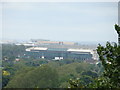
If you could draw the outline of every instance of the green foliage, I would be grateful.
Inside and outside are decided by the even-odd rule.
[[[3,82],[5,82],[4,86],[3,86],[4,88],[7,84],[7,88],[10,87],[14,86],[16,87],[20,86],[18,87],[28,87],[26,86],[22,85],[26,83],[28,84],[31,83],[26,81],[30,80],[27,78],[34,78],[29,81],[33,82],[31,81],[35,82],[34,80],[38,79],[37,78],[34,74],[31,74],[36,72],[34,72],[38,67],[40,71],[41,70],[41,72],[40,73],[36,73],[40,75],[41,73],[43,74],[42,70],[40,69],[40,68],[44,66],[45,67],[49,67],[53,69],[55,69],[56,75],[57,73],[56,77],[57,75],[57,80],[55,81],[56,83],[54,84],[57,84],[56,87],[64,88],[66,88],[70,85],[68,81],[69,81],[70,77],[72,79],[77,79],[75,78],[80,77],[82,82],[82,84],[86,84],[86,79],[81,77],[85,77],[86,75],[92,77],[92,74],[87,73],[90,70],[94,70],[92,71],[91,72],[95,71],[95,70],[97,67],[96,65],[92,65],[88,63],[84,62],[78,63],[77,62],[75,63],[65,64],[61,65],[61,62],[51,61],[48,63],[44,64],[40,64],[40,66],[26,65],[26,63],[33,62],[35,62],[39,63],[39,60],[33,60],[32,62],[32,59],[30,60],[24,60],[24,59],[18,62],[15,62],[12,67],[4,67],[3,71],[4,70],[10,71],[11,75],[8,80],[6,76],[4,79],[3,77]],[[42,81],[42,79],[40,80],[41,84],[39,84],[41,85],[37,84],[39,86],[35,86],[36,87],[40,87],[42,86],[43,88],[42,83],[46,83],[48,81],[45,79],[46,82]],[[51,70],[47,70],[47,73],[49,76],[52,71]],[[80,70],[78,74],[76,67],[77,68],[78,68],[78,66]],[[41,78],[45,78],[48,76],[42,75]],[[23,82],[22,81],[18,82],[16,82],[20,80],[23,80]],[[19,83],[23,83],[23,84],[19,85]],[[33,86],[31,86],[32,84],[29,85],[32,87],[35,87]],[[55,86],[56,85],[52,86],[50,87],[55,87]],[[7,79],[8,81],[6,82]],[[11,84],[12,82],[12,86]],[[82,67],[79,67],[80,66]],[[86,71],[86,74],[85,72]]]
[[[68,88],[69,84],[70,86],[69,82],[65,81],[67,82],[61,82],[59,86],[59,88]]]
[[[87,87],[87,83],[88,84],[90,83],[93,82],[94,78],[97,78],[98,76],[98,72],[95,72],[95,71],[98,66],[89,64],[90,63],[82,62],[80,63],[73,63],[64,65],[60,67],[58,67],[57,71],[59,71],[58,74],[59,72],[60,86],[66,88],[64,86],[68,85],[70,88],[71,84],[70,82],[69,79],[70,79],[76,82],[76,80],[79,76],[79,82],[80,80],[79,84],[85,87]],[[78,69],[79,71],[80,72],[77,71]],[[73,84],[72,87],[74,87]],[[65,82],[68,81],[69,81],[69,82]]]
[[[85,87],[82,83],[81,85],[81,80],[78,78],[74,80],[72,79],[70,79],[69,82],[70,86],[69,84],[68,88],[85,88]]]
[[[81,76],[82,75],[86,75],[91,77],[92,78],[97,78],[98,76],[99,75],[95,72],[91,70],[92,71],[86,71],[82,72]]]
[[[25,47],[21,45],[22,46],[13,45],[7,44],[3,44],[2,47],[2,56],[4,61],[4,58],[8,58],[10,60],[14,60],[16,56],[17,58],[18,56],[19,55],[23,55],[25,51]]]
[[[81,84],[85,86],[83,87],[87,87],[88,84],[92,83],[94,79],[90,76],[88,75],[83,75],[80,79]]]
[[[5,87],[8,83],[10,79],[10,76],[2,76],[2,87]]]
[[[119,35],[120,33],[120,29],[119,25],[115,24],[115,30],[116,30]]]
[[[37,87],[42,88],[48,88],[57,87],[58,81],[58,75],[56,70],[52,68],[47,65],[42,65],[42,66],[35,68],[30,69],[32,68],[30,68],[23,70],[17,73],[16,74],[12,80],[10,81],[6,87],[9,88],[33,88]],[[23,73],[20,73],[21,72]]]
[[[39,66],[42,64],[47,64],[49,62],[47,60],[43,59],[30,59],[32,60],[28,59],[30,60],[23,60],[26,61],[25,64],[25,65],[30,66],[36,66],[34,67]]]
[[[73,79],[74,77],[74,79],[80,76],[79,75],[78,72],[77,74],[75,67],[76,69],[76,66],[80,63],[73,63],[69,64],[66,64],[59,67],[58,68],[57,70],[59,75],[59,79],[61,83],[65,82],[69,80],[71,77]]]
[[[81,62],[80,64],[79,62],[79,66],[78,64],[76,68],[77,73],[80,73],[84,71],[94,70],[94,68],[95,66],[91,64],[85,62]]]
[[[115,30],[117,31],[118,35],[118,43],[120,46],[120,26],[116,24],[115,25]]]
[[[104,47],[100,45],[98,46],[97,51],[99,55],[99,57],[101,61],[104,68],[104,71],[103,76],[105,79],[105,81],[103,81],[101,80],[103,84],[101,84],[97,87],[104,87],[100,85],[103,85],[107,83],[109,88],[120,88],[120,46],[115,43],[112,45],[108,42],[107,41],[106,47]]]
[[[74,60],[76,59],[62,59],[64,60],[60,60],[59,63],[60,65],[69,64],[77,62],[79,63],[83,61],[79,60],[79,59]]]

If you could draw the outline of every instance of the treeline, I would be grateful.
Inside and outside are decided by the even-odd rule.
[[[6,59],[13,60],[17,57],[19,56],[17,55],[22,56],[24,54],[25,50],[25,46],[22,45],[18,46],[13,44],[3,44],[2,47],[2,56],[3,60]]]
[[[68,64],[62,64],[58,62],[52,61],[45,64],[41,64],[38,66],[31,66],[25,65],[27,64],[22,62],[24,61],[19,61],[21,62],[18,62],[11,67],[4,68],[3,70],[7,72],[3,74],[3,87],[10,88],[37,88],[35,87],[44,88],[68,88],[66,87],[70,86],[69,81],[71,79],[75,79],[79,77],[79,78],[82,82],[83,85],[85,85],[93,82],[95,78],[97,78],[101,73],[102,67],[99,65],[90,64],[85,62],[81,62],[81,63],[76,62]],[[10,79],[7,81],[6,83],[6,79]],[[10,73],[11,74],[8,74],[6,73]]]

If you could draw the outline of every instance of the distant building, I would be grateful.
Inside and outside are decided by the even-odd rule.
[[[47,45],[75,45],[77,44],[73,42],[69,42],[57,41],[52,41],[44,39],[31,39],[31,41],[27,42],[20,43],[16,43],[16,45],[20,45],[29,46],[34,46]]]
[[[31,39],[32,42],[44,41],[49,41],[51,40],[43,39]]]
[[[95,58],[94,51],[93,50],[85,49],[79,49],[65,48],[54,48],[56,47],[52,48],[40,47],[30,47],[32,48],[27,48],[26,51],[26,56],[28,56],[37,57],[35,58],[39,57],[43,58],[43,57],[47,59],[61,60],[64,59],[73,59],[88,60],[94,60]]]
[[[72,42],[68,42],[56,41],[52,41],[44,39],[31,39],[31,41],[35,43],[37,45],[74,45],[76,43]]]

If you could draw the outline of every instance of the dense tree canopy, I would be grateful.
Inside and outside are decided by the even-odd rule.
[[[29,68],[21,71],[17,73],[16,72],[17,76],[16,74],[15,77],[8,83],[7,88],[34,88],[39,87],[46,88],[57,87],[58,81],[58,75],[56,70],[52,68],[47,65],[43,65],[41,66],[40,66],[36,68]]]
[[[105,82],[103,85],[106,85],[111,88],[120,88],[120,46],[115,43],[113,44],[115,45],[112,45],[108,42],[107,41],[106,47],[104,47],[100,45],[99,45],[97,50],[99,55],[99,57],[101,61],[104,68],[104,72],[103,75],[106,81]],[[110,85],[107,85],[108,84]]]

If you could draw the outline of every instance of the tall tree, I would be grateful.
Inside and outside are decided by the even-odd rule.
[[[117,31],[118,35],[118,43],[120,46],[120,26],[116,24],[115,25],[115,30]]]
[[[115,24],[115,30],[117,31],[118,35],[118,46],[116,43],[112,44],[108,42],[107,42],[105,47],[100,45],[99,43],[99,46],[97,48],[97,53],[99,54],[99,58],[102,63],[103,68],[104,66],[104,71],[102,76],[96,79],[94,83],[91,84],[87,87],[94,88],[120,88],[120,29],[119,25]],[[70,82],[70,85],[72,85],[72,87],[78,87],[77,84],[78,86],[78,82]],[[81,87],[84,88],[84,87],[85,86]]]
[[[116,43],[113,45],[108,42],[107,41],[106,47],[104,47],[100,45],[98,46],[97,51],[99,55],[100,61],[101,61],[104,68],[104,72],[103,75],[102,80],[99,81],[98,79],[98,81],[99,85],[98,83],[98,87],[114,88],[120,88],[120,45],[117,45]],[[101,83],[103,84],[100,84]]]

